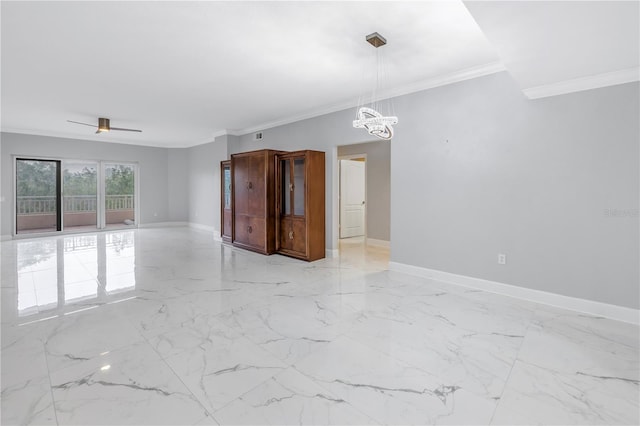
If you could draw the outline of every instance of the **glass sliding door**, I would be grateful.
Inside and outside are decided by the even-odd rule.
[[[63,164],[63,224],[64,230],[69,231],[94,230],[98,228],[98,164],[94,162],[66,161]]]
[[[136,166],[132,164],[104,163],[104,179],[105,195],[104,206],[105,228],[110,229],[131,227],[135,225],[136,215],[135,195],[136,179]]]
[[[138,177],[137,164],[82,160],[15,158],[15,235],[24,234],[58,232],[90,232],[99,229],[115,229],[136,227],[137,209],[136,190]]]
[[[61,198],[61,165],[59,160],[49,160],[16,158],[16,203],[16,234],[32,233],[53,232],[61,230],[61,214],[60,210]]]

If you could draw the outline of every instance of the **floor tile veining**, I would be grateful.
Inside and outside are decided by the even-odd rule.
[[[2,424],[182,424],[640,424],[640,338],[637,326],[388,271],[388,249],[367,247],[357,238],[341,242],[340,257],[308,263],[277,255],[266,257],[218,243],[207,233],[187,228],[145,229],[1,242],[2,362]]]

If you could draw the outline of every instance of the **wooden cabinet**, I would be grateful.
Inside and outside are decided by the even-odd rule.
[[[232,236],[232,210],[231,205],[232,191],[231,168],[231,161],[227,160],[220,163],[221,177],[221,237],[224,242],[231,242]]]
[[[221,161],[221,233],[224,241],[231,241],[235,246],[265,254],[279,253],[309,261],[325,258],[325,152],[307,150],[292,152],[269,150],[259,150],[250,152],[233,154],[230,161]]]
[[[271,254],[276,250],[275,237],[276,228],[275,217],[275,156],[278,151],[268,150],[261,150],[244,153],[235,154],[231,156],[232,202],[232,215],[233,219],[232,234],[232,241],[234,245],[265,254]]]
[[[281,154],[277,154],[276,189],[276,236],[276,249],[278,253],[310,261],[325,258],[325,152],[307,150]]]

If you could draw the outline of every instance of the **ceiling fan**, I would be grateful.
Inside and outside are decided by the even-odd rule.
[[[92,127],[97,128],[96,134],[104,132],[108,132],[112,130],[117,131],[141,132],[143,130],[112,127],[110,125],[110,119],[106,118],[98,118],[98,126],[91,124],[85,123],[69,120],[67,120],[68,122]]]

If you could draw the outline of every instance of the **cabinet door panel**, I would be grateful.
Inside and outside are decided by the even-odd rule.
[[[248,240],[250,245],[256,248],[261,249],[265,249],[265,219],[261,218],[252,217],[249,221],[249,226],[247,230],[248,234]]]
[[[229,238],[231,237],[232,229],[232,217],[231,210],[224,210],[223,213],[223,234],[224,236]]]
[[[303,255],[307,255],[306,244],[306,225],[304,220],[296,220],[294,219],[291,226],[293,239],[291,239],[291,250],[299,253]]]
[[[265,176],[266,158],[264,154],[259,154],[250,157],[249,179],[248,198],[248,207],[251,215],[264,216],[265,212],[266,195],[265,193],[266,187]]]
[[[234,243],[238,243],[258,249],[265,249],[265,219],[252,217],[241,215],[235,217],[235,238]]]
[[[263,217],[265,216],[265,204],[266,200],[265,195],[265,188],[264,179],[259,179],[255,178],[250,181],[250,187],[248,190],[248,212],[252,215]]]
[[[291,250],[293,247],[292,241],[290,238],[290,232],[292,231],[291,220],[287,218],[280,219],[279,245],[279,249],[284,250]]]
[[[266,168],[266,157],[264,153],[260,153],[258,154],[252,155],[248,158],[250,158],[250,165],[249,174],[252,178],[259,177],[264,177]]]
[[[246,215],[241,215],[235,214],[234,244],[235,243],[249,244],[248,229],[249,223],[249,219]]]
[[[233,182],[234,204],[235,214],[249,214],[248,197],[248,191],[247,186],[249,181],[248,168],[249,164],[248,157],[236,157],[233,161]]]

